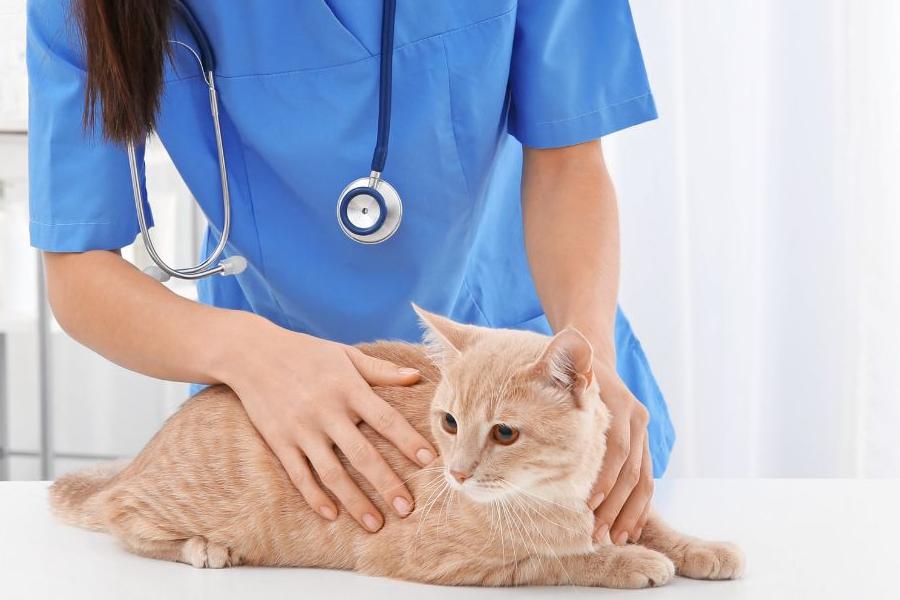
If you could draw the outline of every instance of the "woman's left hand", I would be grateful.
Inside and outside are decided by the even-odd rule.
[[[611,421],[606,440],[606,450],[601,469],[590,496],[589,504],[595,515],[594,539],[599,542],[608,531],[614,544],[623,545],[629,540],[638,540],[647,519],[654,487],[652,463],[648,442],[647,429],[650,413],[631,393],[613,369],[605,365],[595,363],[595,376],[598,380],[601,397],[611,413]]]

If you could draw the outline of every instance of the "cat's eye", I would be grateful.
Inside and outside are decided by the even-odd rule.
[[[504,445],[509,445],[515,442],[519,436],[519,431],[505,424],[496,424],[492,429],[491,434],[493,439],[498,443]]]
[[[454,417],[449,413],[445,413],[442,422],[442,426],[445,431],[454,436],[457,432],[458,426],[456,421]]]

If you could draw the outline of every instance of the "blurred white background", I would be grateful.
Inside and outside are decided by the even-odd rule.
[[[900,446],[895,442],[900,425],[900,141],[900,4],[892,0],[631,0],[661,119],[610,137],[605,145],[619,193],[623,232],[622,302],[641,338],[667,396],[679,435],[669,474],[677,476],[876,477],[900,475]],[[25,148],[24,0],[0,0],[0,153],[0,338],[6,341],[5,377],[0,369],[0,384],[7,390],[8,414],[0,425],[14,454],[8,460],[11,478],[40,478],[39,406],[43,384],[53,408],[54,475],[101,456],[128,455],[137,451],[186,395],[186,386],[154,381],[110,365],[50,326],[49,369],[42,380],[38,339],[36,255],[28,246]],[[149,153],[150,192],[158,222],[166,224],[155,234],[166,253],[186,263],[194,246],[195,219],[186,193],[160,150]]]

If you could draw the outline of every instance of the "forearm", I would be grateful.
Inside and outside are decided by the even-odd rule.
[[[526,151],[523,179],[523,208],[526,246],[537,290],[554,331],[566,326],[575,326],[588,338],[594,349],[596,378],[611,418],[606,435],[607,444],[602,469],[593,487],[589,503],[596,517],[594,540],[611,539],[619,546],[639,537],[653,488],[652,465],[647,436],[648,411],[634,396],[619,376],[616,368],[615,321],[619,276],[619,239],[617,203],[612,183],[605,166],[600,145],[598,141],[562,149]]]
[[[265,325],[262,319],[251,314],[211,307],[183,298],[141,272],[113,251],[92,251],[83,253],[44,253],[49,297],[55,316],[63,328],[75,339],[113,362],[131,370],[162,379],[204,383],[220,383],[236,343],[235,332],[245,328]]]
[[[619,262],[620,258],[618,212],[615,192],[604,162],[600,142],[596,141],[574,146],[555,149],[526,149],[523,174],[523,214],[527,252],[537,291],[552,328],[556,331],[566,326],[576,326],[592,343],[597,359],[610,366],[615,366],[614,327],[619,281]]]

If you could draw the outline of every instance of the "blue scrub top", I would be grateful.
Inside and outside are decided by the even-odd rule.
[[[627,0],[398,0],[394,53],[393,114],[389,155],[384,174],[404,198],[404,219],[397,233],[384,244],[363,246],[343,236],[334,215],[337,197],[349,181],[368,174],[377,125],[381,3],[352,0],[272,0],[264,2],[190,0],[218,60],[217,81],[233,205],[233,227],[227,254],[240,253],[250,264],[238,277],[211,277],[198,284],[202,302],[256,312],[289,329],[347,343],[384,338],[419,340],[420,332],[410,301],[467,323],[551,332],[531,280],[524,247],[519,193],[522,145],[541,148],[578,144],[654,118],[656,113]],[[114,249],[131,244],[138,232],[125,151],[82,129],[84,60],[69,0],[29,0],[26,56],[30,77],[30,192],[32,245],[47,251]],[[157,133],[211,223],[205,249],[215,246],[222,220],[220,189],[207,92],[194,58],[178,45],[167,67]],[[616,325],[619,373],[651,413],[650,444],[657,476],[665,470],[674,436],[665,403],[630,325],[619,310]],[[195,46],[183,24],[177,23],[172,37]]]

